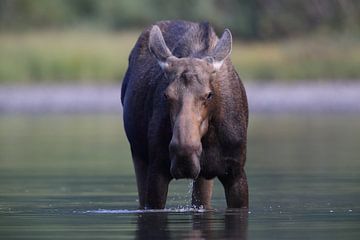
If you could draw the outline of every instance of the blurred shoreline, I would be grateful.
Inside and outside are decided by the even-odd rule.
[[[249,104],[250,113],[353,113],[360,114],[360,81],[336,82],[307,82],[286,83],[277,82],[267,83],[253,82],[245,83]],[[121,83],[117,84],[99,85],[47,85],[43,84],[27,85],[0,85],[0,114],[26,113],[30,114],[43,113],[121,113],[122,108],[120,100],[120,95]]]
[[[0,84],[54,84],[58,83],[71,84],[113,84],[122,79],[128,66],[128,57],[141,31],[130,30],[121,32],[99,32],[68,30],[62,31],[37,31],[16,33],[0,32]],[[240,74],[242,79],[251,80],[294,82],[302,79],[313,82],[322,79],[326,81],[334,81],[338,79],[353,80],[360,79],[360,44],[359,37],[344,35],[310,35],[294,38],[263,41],[256,40],[247,42],[235,37],[231,57],[231,61]]]

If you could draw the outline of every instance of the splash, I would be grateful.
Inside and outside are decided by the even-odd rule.
[[[188,185],[187,191],[185,195],[181,196],[182,195],[175,195],[175,198],[172,200],[178,201],[182,201],[186,203],[183,205],[179,204],[178,206],[173,208],[157,209],[149,209],[143,210],[137,209],[133,210],[123,209],[101,209],[82,211],[74,211],[74,213],[93,214],[126,214],[149,213],[200,213],[208,211],[202,206],[198,207],[193,206],[192,203],[192,193],[194,184],[194,180],[191,180]]]
[[[140,209],[135,210],[119,209],[99,209],[95,210],[79,211],[74,211],[74,213],[93,214],[127,214],[148,213],[200,213],[205,212],[207,211],[203,208],[183,207],[177,207],[179,208],[174,208],[156,209],[138,210]]]
[[[186,194],[185,197],[185,206],[181,207],[184,208],[195,208],[192,205],[192,194],[194,182],[194,180],[191,180],[188,185],[188,189]]]
[[[192,180],[187,180],[188,182],[187,187],[185,193],[176,193],[169,197],[168,201],[170,205],[175,205],[177,206],[176,209],[191,209],[196,207],[192,206],[192,194],[194,183],[194,181]]]

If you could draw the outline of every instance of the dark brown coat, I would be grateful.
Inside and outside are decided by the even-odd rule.
[[[140,208],[165,208],[169,181],[174,178],[195,178],[193,193],[193,205],[209,208],[212,190],[212,179],[217,176],[224,187],[228,208],[248,208],[248,189],[244,167],[246,156],[246,148],[248,117],[248,106],[244,87],[229,58],[232,45],[231,31],[225,30],[220,40],[208,23],[195,23],[183,21],[162,21],[146,29],[140,36],[129,57],[129,66],[123,81],[121,99],[123,106],[124,127],[130,144],[137,180]]]

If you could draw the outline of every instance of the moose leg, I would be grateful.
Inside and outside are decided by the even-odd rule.
[[[146,181],[147,179],[148,164],[142,159],[132,154],[134,165],[136,177],[137,185],[139,200],[139,207],[140,209],[144,209],[145,205],[146,187],[147,185]]]
[[[224,187],[227,204],[228,209],[229,208],[248,208],[248,186],[245,171],[242,169],[240,174],[235,176],[229,176],[219,177],[219,179],[223,185]]]
[[[202,206],[206,209],[210,209],[211,208],[210,204],[211,200],[213,185],[213,180],[207,180],[203,178],[200,177],[195,180],[194,180],[192,196],[192,204],[194,207],[198,207]]]
[[[150,167],[149,169],[147,182],[146,201],[145,208],[148,209],[162,209],[165,207],[167,196],[168,190],[168,186],[171,179],[167,174],[163,173],[162,172]]]

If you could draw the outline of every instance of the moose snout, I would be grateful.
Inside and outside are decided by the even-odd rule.
[[[184,178],[195,179],[197,178],[200,172],[200,156],[202,151],[202,147],[200,143],[198,144],[192,144],[180,145],[175,142],[170,142],[169,148],[171,163],[170,172],[172,176],[176,179]]]

